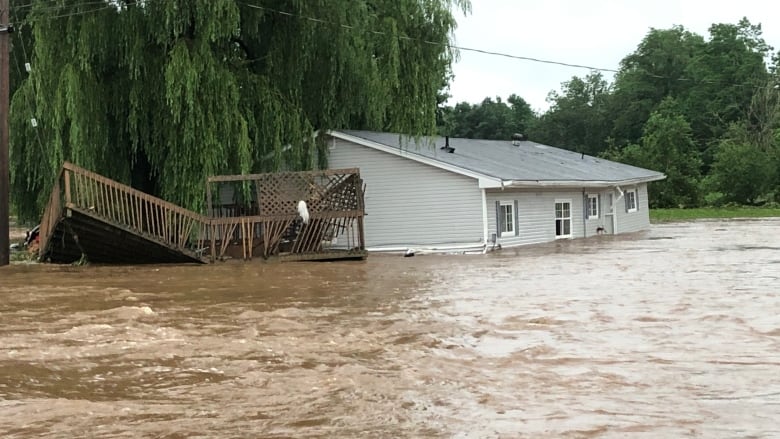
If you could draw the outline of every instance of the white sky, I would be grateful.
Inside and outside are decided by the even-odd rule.
[[[632,52],[651,28],[665,29],[677,24],[708,39],[708,27],[714,23],[736,23],[745,16],[754,24],[762,23],[763,37],[775,50],[780,49],[780,4],[772,0],[489,0],[472,0],[472,14],[465,16],[457,12],[458,28],[455,33],[455,44],[459,46],[609,69],[617,69],[622,58]],[[464,101],[477,104],[486,97],[506,99],[513,92],[524,98],[536,111],[547,110],[546,96],[552,90],[560,90],[560,84],[575,75],[582,77],[588,74],[589,70],[545,64],[465,51],[460,51],[460,60],[453,65],[454,78],[451,84],[449,105]],[[612,74],[604,73],[607,79],[612,80]]]

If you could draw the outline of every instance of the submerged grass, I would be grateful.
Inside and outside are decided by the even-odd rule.
[[[682,221],[700,219],[733,218],[780,217],[780,208],[733,207],[708,207],[706,208],[676,209],[652,209],[650,212],[650,220],[655,223],[664,222]]]

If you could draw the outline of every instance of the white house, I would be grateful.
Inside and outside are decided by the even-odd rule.
[[[602,233],[611,234],[635,232],[649,227],[647,183],[666,178],[660,173],[528,141],[498,141],[452,138],[428,138],[414,139],[397,134],[361,131],[331,131],[329,140],[329,168],[358,168],[365,183],[365,225],[366,247],[374,251],[403,251],[409,249],[433,251],[474,251],[585,237]]]

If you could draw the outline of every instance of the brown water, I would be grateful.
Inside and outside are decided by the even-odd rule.
[[[228,264],[210,266],[72,267],[17,265],[0,269],[0,430],[4,437],[397,437],[666,438],[670,437],[749,438],[780,437],[780,219],[661,224],[645,234],[571,241],[482,256],[369,257],[369,261],[348,263]]]

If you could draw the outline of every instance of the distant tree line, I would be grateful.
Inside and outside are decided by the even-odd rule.
[[[444,135],[508,140],[513,132],[526,133],[531,140],[663,172],[668,176],[665,181],[653,183],[650,202],[653,207],[690,207],[731,203],[751,205],[780,203],[780,58],[763,39],[761,27],[743,19],[736,24],[713,24],[706,39],[679,26],[668,29],[652,29],[633,52],[623,59],[613,82],[606,81],[600,72],[592,72],[584,77],[575,76],[548,95],[549,111],[536,115],[521,97],[513,95],[505,102],[488,98],[476,105],[464,103],[441,108],[438,120],[439,133]]]

